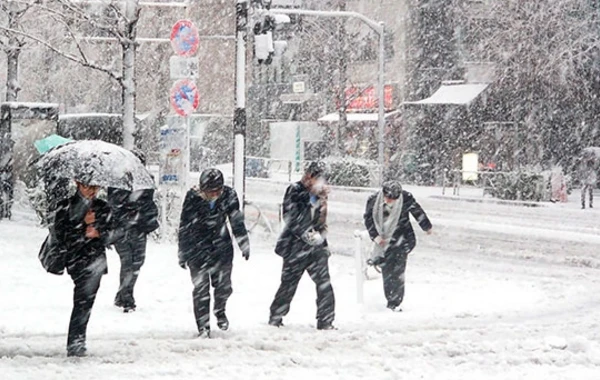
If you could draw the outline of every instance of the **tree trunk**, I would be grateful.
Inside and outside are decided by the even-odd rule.
[[[125,41],[123,43],[123,65],[122,94],[123,106],[122,110],[123,126],[123,146],[127,149],[133,149],[135,146],[135,134],[136,130],[135,115],[135,104],[136,90],[135,73],[136,45],[135,41],[136,37],[139,8],[138,0],[128,0],[126,3],[125,15],[126,21]]]
[[[8,40],[7,57],[7,71],[6,94],[6,101],[9,102],[18,100],[18,94],[20,90],[18,73],[19,57],[21,50],[21,45],[16,35],[15,34],[11,34]],[[8,12],[8,25],[10,29],[17,29],[18,27],[19,17],[16,12]]]

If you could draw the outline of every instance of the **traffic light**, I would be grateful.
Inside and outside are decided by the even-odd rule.
[[[264,18],[256,23],[253,30],[254,34],[254,52],[259,64],[271,64],[275,51],[273,41],[272,33],[275,28],[275,18],[267,14]]]

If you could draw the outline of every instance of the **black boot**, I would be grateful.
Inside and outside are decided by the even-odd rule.
[[[318,321],[317,324],[317,330],[336,330],[338,329],[334,326],[333,326],[332,322]]]
[[[210,334],[210,326],[209,326],[199,329],[198,337],[207,339],[211,337]]]
[[[86,355],[86,346],[84,338],[79,337],[70,342],[67,346],[67,356],[70,357],[85,357]]]
[[[135,311],[136,309],[136,305],[134,304],[126,304],[124,305],[123,306],[123,312],[126,313],[131,313]]]
[[[229,327],[229,322],[224,312],[217,315],[217,325],[219,328],[220,329],[224,331],[227,331]]]
[[[270,317],[268,324],[271,326],[278,327],[283,327],[284,325],[281,317]]]
[[[115,296],[114,305],[117,307],[124,307],[124,303],[121,298],[119,294],[117,294],[116,298]]]

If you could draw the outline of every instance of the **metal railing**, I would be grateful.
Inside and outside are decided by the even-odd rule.
[[[475,187],[482,190],[482,196],[489,195],[494,196],[499,189],[500,182],[502,182],[502,177],[524,175],[544,175],[541,173],[520,170],[510,171],[491,171],[487,170],[479,171],[474,171],[455,169],[453,170],[445,170],[443,175],[442,192],[444,196],[446,192],[446,188],[452,187],[452,195],[459,196],[461,188],[465,183],[469,183]],[[466,180],[462,177],[465,174],[476,177],[474,180]]]
[[[246,177],[271,178],[276,179],[279,174],[280,178],[289,182],[299,179],[303,172],[305,167],[309,163],[313,160],[299,160],[277,159],[254,156],[246,156]],[[368,172],[368,177],[366,180],[370,183],[363,185],[351,185],[343,184],[344,186],[357,187],[364,186],[369,187],[376,186],[380,171],[377,164],[367,165],[369,164],[361,164],[360,166],[366,168]],[[337,176],[333,166],[331,175]],[[350,178],[353,175],[349,174]]]

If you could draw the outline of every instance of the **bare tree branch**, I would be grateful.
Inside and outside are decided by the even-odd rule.
[[[74,42],[75,43],[81,57],[81,58],[85,64],[89,64],[89,61],[81,45],[79,40],[75,35],[71,27],[66,23],[64,19],[61,18],[57,18],[56,21],[62,24],[66,29],[71,38]]]
[[[67,59],[82,65],[82,66],[98,70],[107,74],[112,78],[117,81],[121,82],[121,76],[115,73],[111,70],[107,68],[100,66],[88,61],[73,55],[66,53],[47,42],[35,36],[16,30],[7,28],[0,26],[0,30],[4,30],[9,32],[14,33],[41,44],[50,50],[63,57]]]

